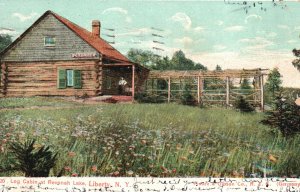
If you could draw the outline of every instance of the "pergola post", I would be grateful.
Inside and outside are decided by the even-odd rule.
[[[198,77],[197,84],[197,98],[198,104],[202,104],[202,99],[204,86],[203,77],[202,79],[199,75]]]
[[[229,82],[229,78],[227,75],[226,80],[226,106],[229,106],[230,102],[229,103],[230,99],[230,93]]]
[[[197,101],[199,105],[200,103],[200,76],[198,76],[197,79]]]
[[[263,75],[261,75],[260,78],[260,93],[261,99],[260,97],[261,105],[261,110],[264,111],[264,82]]]
[[[132,65],[132,101],[134,101],[135,93],[135,65]]]
[[[170,102],[171,92],[171,79],[172,78],[168,77],[168,104]]]

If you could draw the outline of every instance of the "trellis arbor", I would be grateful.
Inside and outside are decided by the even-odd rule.
[[[242,70],[233,70],[211,71],[150,71],[147,81],[145,83],[144,92],[144,96],[149,97],[156,97],[166,102],[178,101],[182,98],[185,92],[189,92],[197,103],[203,105],[210,105],[219,104],[229,106],[233,104],[239,96],[243,96],[246,100],[255,106],[259,106],[263,111],[264,101],[264,91],[263,87],[264,83],[264,76],[267,69],[244,69]],[[246,87],[241,85],[244,80],[250,83]]]

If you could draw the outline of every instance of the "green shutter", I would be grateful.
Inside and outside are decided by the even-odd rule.
[[[74,82],[73,80],[74,84],[74,88],[77,89],[81,89],[82,88],[81,75],[81,71],[79,70],[74,70],[73,73]]]
[[[57,87],[60,89],[65,89],[67,84],[66,70],[62,69],[59,69],[58,72],[58,80]]]

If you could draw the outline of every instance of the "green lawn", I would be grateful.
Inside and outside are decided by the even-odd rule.
[[[59,160],[50,174],[56,176],[60,170],[64,169],[64,175],[68,176],[75,173],[81,176],[130,176],[134,175],[145,176],[211,176],[248,177],[252,174],[262,176],[264,172],[269,176],[285,176],[300,175],[300,156],[299,137],[288,140],[283,139],[278,133],[271,132],[269,128],[260,123],[264,115],[263,113],[244,114],[228,109],[204,109],[174,104],[114,104],[80,105],[52,98],[31,98],[23,100],[0,99],[0,107],[29,107],[34,105],[43,106],[69,106],[61,109],[46,109],[0,110],[0,143],[1,147],[0,156],[0,166],[4,167],[9,165],[12,161],[8,148],[8,143],[14,140],[21,141],[36,137],[38,143],[35,148],[45,145],[49,146],[55,151],[59,153]],[[1,175],[14,176],[22,174],[18,172],[2,172]],[[69,108],[76,105],[76,108]]]

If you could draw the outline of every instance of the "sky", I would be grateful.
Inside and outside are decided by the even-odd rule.
[[[0,0],[0,34],[10,34],[15,39],[46,11],[50,10],[91,31],[91,20],[101,20],[101,37],[109,42],[122,53],[126,54],[130,48],[138,48],[152,51],[158,55],[171,57],[175,51],[182,50],[187,57],[206,66],[213,71],[218,64],[224,69],[251,69],[255,68],[272,69],[277,66],[282,76],[284,86],[300,88],[300,72],[295,69],[291,63],[295,58],[292,53],[292,49],[296,48],[300,49],[300,2],[294,1],[275,1],[275,5],[271,0],[260,1],[247,1],[246,3],[229,0],[224,1],[168,0],[85,0],[10,0]]]

